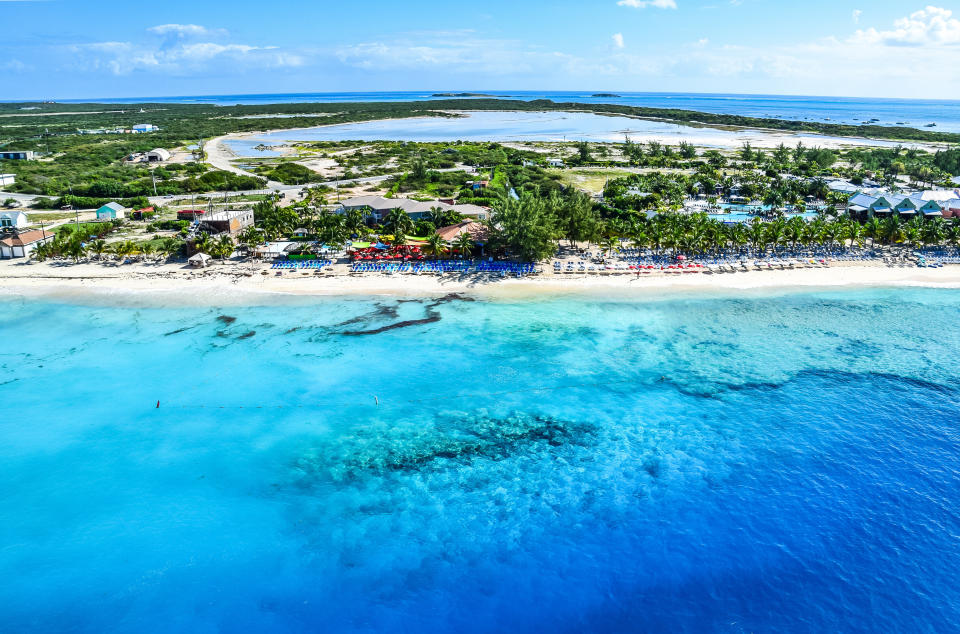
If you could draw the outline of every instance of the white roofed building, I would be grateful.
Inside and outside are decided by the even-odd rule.
[[[171,153],[165,149],[161,148],[158,148],[146,153],[146,161],[151,163],[168,161],[171,157]]]
[[[29,224],[28,216],[23,211],[0,211],[0,228],[7,229],[13,228],[16,229],[21,229],[27,227]]]

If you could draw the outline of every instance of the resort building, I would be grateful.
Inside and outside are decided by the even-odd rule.
[[[838,179],[829,181],[825,184],[830,191],[843,194],[852,195],[856,194],[862,191],[863,187],[855,185],[847,181]]]
[[[919,192],[918,196],[925,201],[936,201],[942,203],[956,198],[960,198],[960,190],[952,189],[935,189],[933,190],[926,190]]]
[[[15,258],[28,257],[38,246],[54,239],[54,233],[46,231],[35,230],[16,234],[0,239],[0,258],[8,259]]]
[[[881,195],[874,195],[863,193],[857,193],[849,199],[847,206],[847,212],[853,217],[860,220],[867,220],[875,217],[884,218],[893,216],[907,218],[914,217],[918,215],[929,217],[944,216],[944,206],[936,200],[925,200],[921,194],[914,194],[910,195],[886,193]]]
[[[458,224],[438,229],[437,234],[445,241],[449,243],[453,242],[461,235],[465,233],[470,235],[473,240],[477,242],[482,242],[486,240],[487,236],[487,228],[479,222],[471,220],[466,220]]]
[[[154,216],[156,212],[155,208],[151,206],[136,210],[131,213],[131,218],[135,220],[145,220],[150,218]]]
[[[21,229],[27,227],[29,223],[26,213],[19,211],[0,211],[0,228],[5,229]]]
[[[224,233],[231,234],[235,234],[254,224],[254,213],[251,207],[246,209],[215,211],[204,214],[199,219],[201,223],[201,229],[211,234],[215,235]]]
[[[337,211],[343,213],[353,210],[359,210],[364,211],[366,217],[372,217],[378,222],[382,221],[393,209],[402,209],[414,220],[421,220],[427,218],[432,210],[438,208],[445,211],[453,211],[467,217],[485,221],[490,213],[488,208],[470,204],[450,204],[439,201],[428,201],[424,202],[407,199],[390,199],[377,196],[361,196],[342,201]]]
[[[290,241],[278,241],[276,242],[269,242],[265,244],[254,247],[253,252],[254,257],[265,259],[273,259],[285,256],[290,251],[298,247],[298,243]]]
[[[201,220],[206,211],[201,210],[189,209],[177,211],[177,219],[183,221],[187,221],[192,222]]]
[[[129,210],[118,203],[112,202],[103,206],[96,211],[96,217],[98,221],[110,221],[124,218],[129,211]]]
[[[5,186],[11,185],[15,184],[16,178],[16,174],[0,174],[0,187]]]
[[[159,131],[159,127],[151,124],[137,124],[132,127],[132,133],[147,133],[152,132]]]
[[[35,160],[35,152],[31,151],[0,151],[0,159],[7,160]]]

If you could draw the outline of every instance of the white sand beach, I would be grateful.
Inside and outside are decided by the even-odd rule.
[[[0,262],[0,297],[76,295],[104,298],[134,296],[148,303],[162,302],[211,305],[269,301],[269,297],[376,295],[407,297],[427,297],[458,292],[486,298],[532,298],[570,294],[596,295],[611,298],[639,299],[678,294],[726,293],[735,294],[771,294],[803,290],[873,287],[918,287],[960,289],[960,266],[929,269],[839,264],[827,268],[711,274],[597,275],[556,275],[551,272],[520,279],[466,275],[306,274],[289,270],[279,277],[265,265],[233,264],[218,265],[197,272],[178,264],[131,264],[121,265],[92,263],[72,264],[24,263]]]

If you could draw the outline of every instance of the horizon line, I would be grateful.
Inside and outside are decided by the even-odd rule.
[[[107,103],[118,100],[131,101],[146,104],[151,100],[198,99],[288,96],[361,95],[407,95],[425,93],[424,99],[431,99],[435,93],[467,93],[484,94],[491,93],[488,98],[501,99],[516,98],[521,95],[527,96],[544,95],[552,98],[558,94],[567,93],[579,96],[603,93],[634,96],[638,95],[731,97],[762,98],[799,98],[853,100],[880,100],[898,102],[960,103],[960,99],[923,99],[896,97],[879,97],[836,95],[814,95],[790,93],[762,93],[651,91],[581,90],[488,90],[440,89],[433,90],[359,90],[304,92],[228,93],[219,93],[188,95],[163,95],[126,97],[49,97],[33,99],[0,99],[0,103],[13,104],[41,104],[48,101],[82,103]]]

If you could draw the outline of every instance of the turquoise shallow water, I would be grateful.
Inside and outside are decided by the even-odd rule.
[[[960,446],[959,292],[903,289],[754,297],[695,297],[640,301],[588,299],[399,301],[387,298],[298,300],[278,305],[222,308],[109,306],[30,300],[5,300],[0,318],[5,345],[0,352],[0,576],[0,630],[41,632],[740,631],[946,631],[960,629]]]

